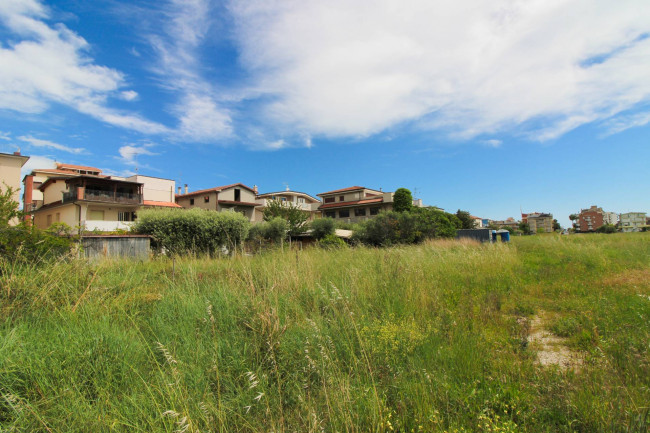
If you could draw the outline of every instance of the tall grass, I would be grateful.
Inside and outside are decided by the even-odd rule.
[[[476,431],[643,431],[648,428],[648,403],[650,399],[650,236],[643,234],[581,236],[538,236],[514,239],[511,244],[485,245],[453,241],[436,241],[417,246],[376,249],[274,251],[253,257],[176,259],[175,265],[163,258],[144,263],[125,261],[60,261],[45,267],[0,263],[0,431],[86,432],[91,431],[347,432]],[[578,371],[539,367],[535,361],[535,349],[527,346],[520,316],[532,317],[544,311],[555,319],[548,327],[564,335],[567,345],[585,359]]]

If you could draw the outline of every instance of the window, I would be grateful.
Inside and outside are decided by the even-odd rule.
[[[344,195],[340,195],[342,196],[339,196],[339,201],[343,201],[345,200],[345,196]]]
[[[355,209],[355,216],[366,216],[366,209],[364,208],[359,208]]]
[[[348,209],[344,210],[340,210],[339,213],[339,218],[348,218],[350,214]]]
[[[335,218],[336,214],[335,216],[335,211],[326,211],[325,214],[326,217],[331,218]]]
[[[235,189],[234,192],[234,201],[241,201],[241,190],[239,189]]]
[[[190,205],[193,206],[194,204],[194,198],[190,198]]]
[[[89,213],[89,220],[93,220],[102,221],[104,220],[104,211],[102,210],[91,210]]]
[[[55,217],[55,221],[58,222],[60,222],[60,213],[56,213]]]
[[[47,215],[46,219],[46,223],[49,227],[52,223],[52,216],[50,213],[49,215]]]
[[[305,199],[303,198],[298,198],[297,201],[299,203],[305,203]]]
[[[371,216],[376,215],[378,215],[380,208],[378,207],[374,207],[370,208],[370,214]]]
[[[286,197],[282,197],[281,196],[280,201],[285,202],[287,201],[287,198]]]
[[[135,220],[135,213],[133,212],[118,212],[118,221],[126,221],[126,222]]]
[[[208,196],[204,196],[204,203],[209,203],[210,199],[210,197]]]
[[[335,202],[335,197],[326,197],[324,200],[325,203],[331,203]]]

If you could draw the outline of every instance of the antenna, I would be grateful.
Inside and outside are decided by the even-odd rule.
[[[413,198],[416,199],[417,199],[418,189],[419,188],[415,187],[413,189]]]
[[[281,183],[285,186],[285,190],[288,191],[290,191],[289,184],[285,182]]]

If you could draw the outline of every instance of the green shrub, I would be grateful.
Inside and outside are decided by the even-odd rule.
[[[287,237],[290,227],[288,221],[281,217],[275,217],[269,221],[264,224],[262,233],[264,238],[272,241],[276,243],[279,243]]]
[[[250,223],[246,217],[237,212],[217,212],[198,209],[185,210],[175,209],[147,209],[138,212],[138,218],[132,230],[137,233],[151,235],[154,239],[154,247],[164,248],[171,254],[180,254],[189,252],[213,254],[224,247],[232,249],[241,244],[248,234]]]
[[[348,247],[347,246],[346,242],[342,239],[333,234],[328,234],[318,241],[318,246],[327,249],[335,249]]]
[[[315,220],[311,223],[312,235],[315,239],[319,240],[325,237],[325,236],[334,234],[335,230],[335,221],[331,218],[320,218]]]
[[[34,227],[21,224],[21,225],[14,227],[5,226],[0,228],[0,257],[12,262],[36,263],[50,260],[58,258],[70,252],[73,244],[73,239],[70,237],[58,236],[52,233],[38,229]]]

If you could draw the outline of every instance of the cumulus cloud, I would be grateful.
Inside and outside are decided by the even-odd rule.
[[[68,146],[53,142],[48,140],[40,139],[30,136],[21,136],[17,139],[29,144],[34,147],[47,148],[54,149],[66,152],[75,154],[79,154],[85,152],[85,148],[77,148]]]
[[[405,122],[417,122],[421,127],[442,129],[463,138],[514,130],[535,140],[550,140],[586,123],[603,121],[650,99],[650,37],[650,10],[644,0],[619,1],[514,0],[434,2],[421,0],[397,3],[392,0],[363,1],[337,0],[252,0],[244,2],[230,1],[230,10],[235,19],[242,61],[255,78],[257,88],[270,96],[265,113],[269,118],[311,133],[332,136],[366,136]]]
[[[21,169],[21,177],[31,173],[35,169],[46,169],[50,168],[52,169],[56,168],[56,161],[50,157],[44,156],[34,155],[30,155],[29,159]]]
[[[11,43],[0,46],[0,108],[26,113],[42,113],[53,103],[60,103],[110,124],[149,133],[164,132],[166,128],[154,122],[147,121],[134,114],[118,112],[108,107],[107,99],[113,95],[120,96],[118,92],[124,85],[124,77],[121,72],[95,63],[87,54],[89,47],[85,40],[62,24],[50,25],[45,21],[49,18],[49,11],[38,0],[5,0],[0,3],[0,22],[11,35]]]
[[[138,165],[136,160],[139,155],[155,155],[157,154],[149,150],[149,148],[155,145],[152,143],[144,143],[140,144],[132,143],[123,146],[119,148],[119,159],[126,164],[133,165]]]
[[[181,138],[196,141],[211,141],[231,135],[233,131],[230,113],[219,100],[218,93],[201,72],[203,66],[199,52],[201,46],[205,43],[208,31],[211,25],[210,2],[206,0],[170,0],[163,9],[165,18],[161,34],[150,35],[150,40],[159,57],[158,65],[153,70],[161,76],[165,86],[178,92],[180,95],[174,109],[180,124],[175,133]]]

